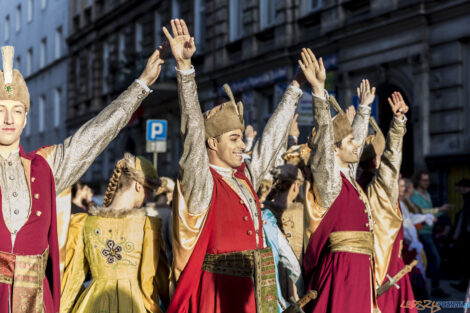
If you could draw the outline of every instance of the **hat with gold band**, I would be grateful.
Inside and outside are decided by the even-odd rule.
[[[1,49],[2,51],[3,71],[0,71],[0,100],[7,100],[18,101],[24,104],[26,111],[29,111],[30,105],[30,97],[29,92],[24,79],[20,72],[16,69],[13,69],[14,47],[12,46],[4,46]]]

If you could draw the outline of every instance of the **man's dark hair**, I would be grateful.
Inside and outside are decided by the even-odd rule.
[[[413,184],[415,189],[416,188],[419,186],[419,183],[423,175],[428,175],[429,177],[430,173],[428,171],[424,170],[420,170],[416,172],[415,173],[412,178]]]
[[[71,195],[72,199],[74,199],[78,190],[80,190],[86,185],[85,183],[81,181],[77,181],[76,183],[72,185],[71,190]]]

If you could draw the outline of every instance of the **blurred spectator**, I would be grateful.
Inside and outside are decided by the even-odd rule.
[[[418,260],[418,265],[414,268],[410,274],[410,278],[413,288],[413,292],[417,300],[424,300],[429,298],[426,290],[426,286],[424,266],[422,257],[423,251],[423,245],[419,240],[417,230],[415,226],[424,223],[432,225],[435,219],[432,214],[418,214],[410,213],[409,208],[412,204],[410,203],[409,198],[413,193],[414,189],[411,180],[402,177],[399,181],[399,197],[400,207],[402,211],[404,235],[403,256],[404,262],[407,264],[411,263],[414,259]]]
[[[456,220],[456,227],[453,238],[457,245],[459,253],[460,268],[462,272],[461,280],[456,284],[451,284],[451,286],[461,291],[465,291],[468,287],[470,275],[470,267],[467,265],[470,259],[470,255],[468,245],[470,241],[470,179],[461,179],[455,186],[457,191],[462,194],[463,200],[463,206]]]
[[[443,291],[440,287],[440,269],[441,259],[433,237],[433,226],[425,225],[419,230],[419,236],[424,248],[428,260],[427,273],[426,273],[431,279],[432,289],[431,296],[440,298],[449,297],[450,295]],[[418,171],[413,178],[413,184],[415,188],[414,192],[410,199],[415,205],[416,212],[412,213],[428,213],[436,215],[442,211],[446,211],[453,206],[446,204],[438,208],[433,207],[433,205],[430,194],[427,190],[430,185],[430,174],[426,171]]]
[[[175,182],[171,178],[167,177],[160,177],[161,181],[161,185],[156,191],[154,199],[154,202],[147,203],[145,208],[148,216],[154,216],[160,218],[162,221],[162,236],[165,246],[167,257],[171,265],[172,262],[172,240],[171,233],[172,229],[171,225],[172,221],[172,204],[173,194],[175,186]]]
[[[84,213],[88,212],[88,207],[92,204],[93,190],[86,184],[78,180],[71,188],[72,203],[71,208],[71,214]]]

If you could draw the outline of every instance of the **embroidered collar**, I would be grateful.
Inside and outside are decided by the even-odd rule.
[[[208,165],[216,171],[216,172],[222,176],[227,177],[233,177],[236,172],[236,169],[226,168],[218,166],[211,164]]]
[[[9,152],[8,158],[4,158],[4,157],[0,155],[0,160],[9,160],[11,161],[18,160],[20,155],[20,153],[19,155],[20,150],[19,148]]]
[[[132,215],[138,216],[142,216],[146,215],[146,210],[142,208],[138,208],[124,209],[126,208],[119,209],[115,209],[107,207],[97,206],[92,206],[88,211],[90,215],[111,218],[123,218]]]

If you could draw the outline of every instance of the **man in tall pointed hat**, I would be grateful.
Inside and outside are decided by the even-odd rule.
[[[30,107],[30,97],[26,83],[19,71],[12,68],[14,53],[14,47],[2,47],[3,69],[0,73],[0,121],[3,125],[0,129],[0,169],[2,173],[0,180],[1,193],[0,232],[0,312],[12,312],[51,313],[59,311],[60,284],[56,205],[56,195],[69,187],[82,176],[95,159],[126,124],[133,113],[150,92],[149,86],[153,84],[159,75],[163,61],[159,57],[158,50],[151,56],[143,73],[131,86],[98,115],[84,125],[73,135],[60,144],[41,148],[36,151],[26,154],[20,145],[20,136],[27,122],[27,117]]]
[[[303,52],[301,67],[313,90],[313,107],[315,134],[310,142],[313,155],[311,166],[313,180],[306,187],[306,216],[305,235],[308,242],[303,260],[304,278],[308,290],[318,290],[318,297],[312,306],[304,312],[361,312],[373,312],[376,307],[373,257],[374,253],[373,222],[370,207],[367,202],[367,198],[355,180],[355,169],[359,160],[359,152],[366,135],[356,131],[367,127],[374,90],[364,81],[364,94],[359,94],[360,106],[352,127],[346,115],[341,109],[332,120],[330,112],[330,103],[337,105],[333,98],[328,96],[324,88],[326,74],[321,57],[318,61],[312,52],[308,50]]]
[[[169,42],[177,64],[178,93],[182,116],[181,127],[184,144],[183,153],[179,163],[179,174],[173,206],[173,269],[177,285],[171,304],[167,312],[198,312],[202,313],[221,312],[241,312],[258,313],[278,311],[273,256],[263,237],[262,221],[259,201],[256,192],[266,172],[286,141],[297,103],[302,93],[296,80],[292,82],[276,110],[268,122],[261,138],[254,146],[250,163],[241,162],[245,145],[242,139],[244,124],[242,103],[236,103],[228,85],[224,88],[230,100],[202,114],[198,99],[194,69],[191,65],[191,57],[197,49],[183,20],[171,20],[173,36],[163,27],[164,32]]]
[[[360,164],[363,170],[358,180],[368,197],[369,202],[372,208],[372,215],[374,220],[375,272],[377,286],[387,283],[405,267],[401,252],[403,245],[403,219],[398,199],[399,195],[398,182],[402,157],[402,151],[403,137],[406,132],[406,113],[408,108],[400,92],[394,92],[388,100],[394,116],[386,139],[372,116],[370,122],[375,132],[367,137]],[[405,308],[402,303],[415,300],[409,276],[405,275],[395,283],[395,285],[377,298],[378,306],[382,313],[409,312],[416,312],[416,308]]]

